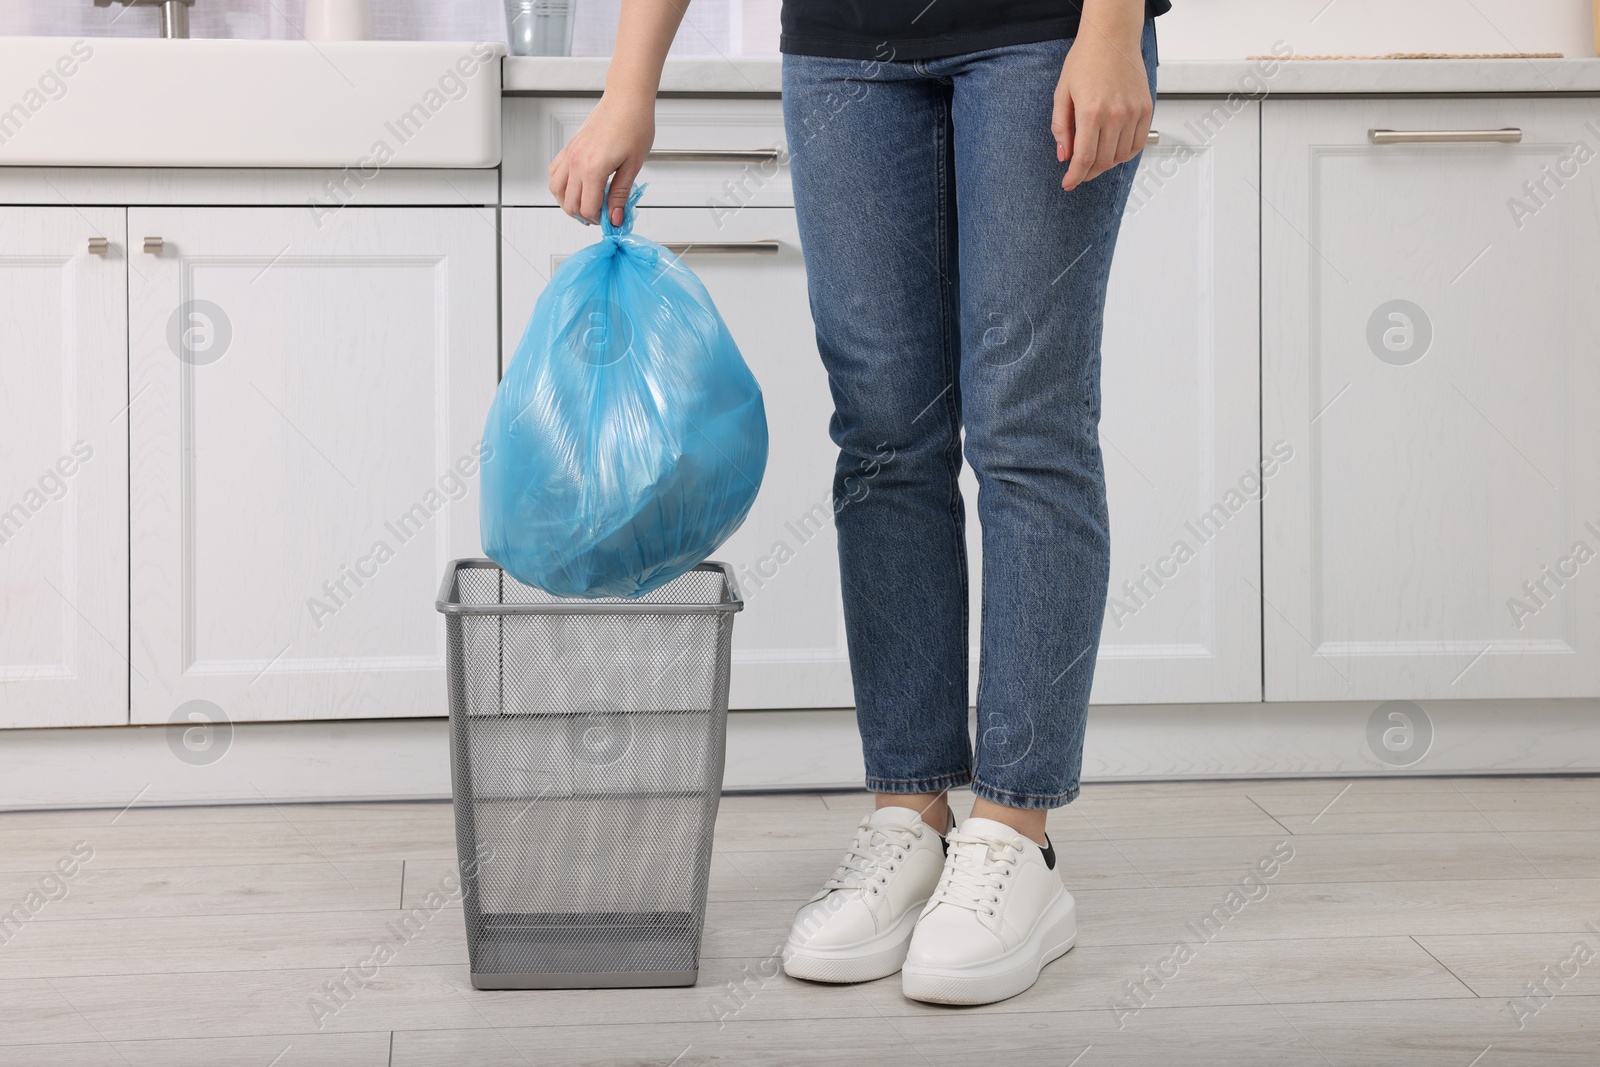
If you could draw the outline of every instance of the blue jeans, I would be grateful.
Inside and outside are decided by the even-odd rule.
[[[1056,40],[920,61],[880,62],[791,55],[783,57],[783,105],[811,310],[836,409],[829,431],[840,452],[833,488],[847,634],[868,790],[884,793],[930,793],[969,783],[977,796],[1018,808],[1056,808],[1076,798],[1088,704],[1109,578],[1109,522],[1099,438],[1101,337],[1107,277],[1137,158],[1065,193],[1050,126],[1054,92],[1071,40]],[[983,559],[976,751],[968,734],[968,580],[959,471],[964,453],[976,476]],[[1155,94],[1156,44],[1153,20],[1143,30],[1142,59]]]

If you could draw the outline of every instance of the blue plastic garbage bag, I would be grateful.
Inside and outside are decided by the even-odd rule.
[[[742,524],[757,494],[767,460],[767,429],[761,391],[701,281],[663,246],[631,232],[642,185],[631,189],[623,222],[616,228],[604,212],[602,240],[565,259],[541,295],[487,417],[481,473],[481,526],[485,553],[517,580],[563,598],[637,596],[672,581],[702,561]]]

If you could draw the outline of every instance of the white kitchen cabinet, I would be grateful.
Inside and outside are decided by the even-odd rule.
[[[1100,704],[1244,701],[1261,700],[1259,567],[1260,493],[1275,491],[1274,440],[1260,438],[1257,170],[1259,147],[1259,103],[1244,101],[1233,111],[1220,100],[1162,100],[1151,123],[1161,140],[1144,151],[1119,238],[1108,289],[1103,347],[1101,440],[1108,492],[1112,548],[1108,602],[1091,700]]]
[[[130,208],[131,512],[132,721],[164,723],[188,700],[206,700],[231,720],[436,716],[446,712],[442,622],[432,606],[439,577],[451,557],[478,555],[476,450],[497,375],[495,238],[484,213],[472,208],[348,208],[320,217],[303,208]]]
[[[1266,697],[1270,700],[1592,697],[1600,692],[1600,547],[1600,422],[1592,413],[1600,389],[1600,183],[1592,172],[1597,130],[1593,100],[1524,98],[1273,100],[1265,104],[1263,164],[1263,437],[1289,440],[1297,452],[1266,500],[1264,562]],[[1371,143],[1368,130],[1433,133],[1520,129],[1521,143]]]
[[[826,430],[833,407],[815,343],[793,209],[748,208],[719,221],[705,208],[647,208],[639,211],[636,231],[662,243],[732,242],[734,251],[685,254],[685,262],[701,277],[763,390],[769,428],[769,459],[761,491],[746,522],[713,557],[733,564],[746,607],[736,620],[730,704],[734,708],[847,707],[853,703],[843,625],[830,493],[836,451]],[[540,291],[563,257],[600,238],[599,229],[580,225],[556,208],[507,208],[502,211],[503,342],[508,366]],[[775,242],[776,253],[739,248],[747,242]]]
[[[124,211],[106,207],[0,207],[0,621],[0,727],[114,725],[128,722],[127,597],[127,357]],[[101,254],[90,250],[95,237],[105,241]]]

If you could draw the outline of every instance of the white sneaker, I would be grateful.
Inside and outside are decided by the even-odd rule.
[[[1064,954],[1075,943],[1075,904],[1056,871],[1053,847],[1042,848],[1001,822],[972,817],[948,835],[948,854],[940,880],[917,922],[902,971],[903,992],[912,999],[944,1004],[983,1004],[1005,999],[1032,987],[1044,965]]]
[[[819,892],[798,911],[783,951],[784,969],[789,976],[823,982],[861,982],[889,976],[901,967],[919,913],[930,896],[944,866],[944,846],[940,834],[909,807],[881,807],[861,821],[849,851]]]

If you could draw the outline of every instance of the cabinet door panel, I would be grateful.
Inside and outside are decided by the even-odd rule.
[[[777,240],[778,253],[688,254],[684,259],[705,284],[763,390],[769,428],[769,461],[760,494],[745,524],[713,556],[733,565],[746,606],[735,622],[731,706],[738,708],[847,707],[853,704],[843,626],[830,494],[836,450],[826,432],[833,405],[815,344],[793,209],[751,207],[720,220],[711,210],[695,208],[648,208],[638,211],[637,231],[661,242],[736,242]],[[503,211],[503,344],[509,364],[540,291],[563,257],[596,240],[597,230],[579,225],[556,208],[514,208]]]
[[[111,725],[127,723],[127,392],[124,212],[116,208],[0,207],[0,620],[0,727]],[[89,240],[105,238],[106,254],[90,254]]]
[[[130,210],[130,232],[163,238],[160,254],[133,253],[131,332],[133,384],[133,544],[134,722],[163,722],[188,700],[207,699],[234,720],[346,718],[444,714],[443,628],[432,602],[446,560],[478,554],[475,447],[496,379],[495,254],[492,229],[474,209],[344,209],[329,219],[288,208],[143,208]]]
[[[1589,172],[1596,134],[1592,101],[1523,99],[1271,101],[1266,105],[1264,169],[1264,417],[1267,437],[1283,436],[1303,452],[1267,501],[1265,559],[1267,697],[1276,700],[1600,696],[1600,593],[1585,561],[1600,548],[1600,427],[1590,410],[1600,393],[1600,186]],[[1370,143],[1368,130],[1458,131],[1520,127],[1521,143]]]
[[[1120,231],[1108,288],[1102,355],[1101,441],[1107,486],[1112,547],[1108,598],[1091,696],[1094,704],[1251,701],[1260,699],[1259,500],[1273,479],[1260,477],[1257,196],[1259,109],[1252,101],[1232,111],[1219,100],[1161,100],[1152,123],[1161,141],[1145,149]],[[972,589],[972,686],[976,690],[980,603],[977,586]],[[981,534],[977,522],[968,523],[969,556],[981,561]],[[978,490],[968,467],[961,482],[970,509]]]
[[[1112,554],[1108,601],[1091,700],[1096,703],[1218,702],[1260,700],[1259,501],[1275,479],[1263,475],[1259,417],[1259,264],[1256,174],[1259,156],[1259,105],[1247,102],[1235,112],[1218,100],[1160,101],[1152,125],[1161,142],[1145,149],[1118,241],[1108,292],[1103,347],[1101,436],[1111,520]]]

